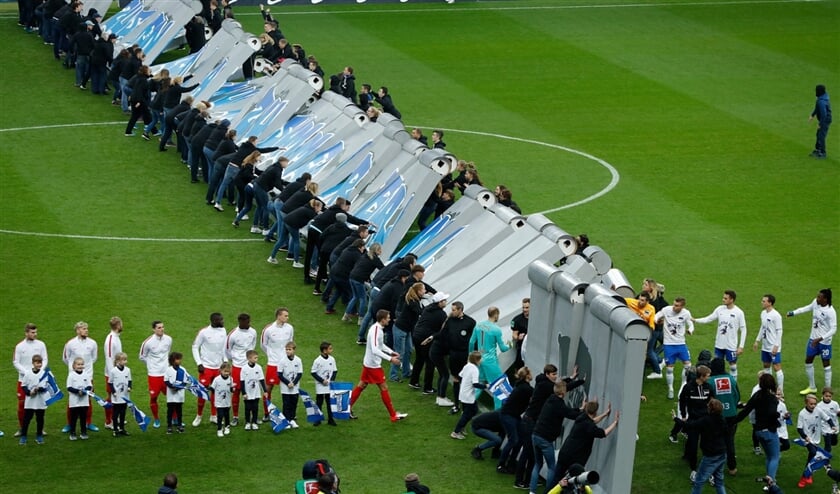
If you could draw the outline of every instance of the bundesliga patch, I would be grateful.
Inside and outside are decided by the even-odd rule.
[[[724,379],[715,379],[715,386],[716,394],[731,394],[732,392],[731,386],[731,381],[728,379],[722,378]]]

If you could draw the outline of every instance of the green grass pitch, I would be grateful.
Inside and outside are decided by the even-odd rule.
[[[546,214],[567,232],[586,232],[637,285],[648,275],[667,285],[666,298],[684,295],[693,314],[705,316],[719,303],[723,289],[734,288],[748,321],[750,343],[755,338],[762,294],[775,293],[780,312],[809,303],[819,288],[838,287],[840,224],[840,128],[830,129],[827,160],[810,159],[815,127],[807,122],[818,82],[838,101],[840,88],[840,1],[523,0],[474,2],[286,7],[272,8],[288,38],[318,57],[328,74],[352,64],[359,84],[387,85],[408,126],[445,129],[449,151],[476,163],[486,185],[506,184],[525,213],[552,210],[582,200],[607,187],[612,177],[605,167],[564,147],[597,157],[618,170],[618,184],[599,199]],[[73,88],[73,75],[53,60],[50,48],[17,27],[15,4],[0,4],[0,109],[0,352],[10,357],[27,321],[37,323],[60,382],[66,377],[60,353],[77,320],[90,322],[92,337],[101,345],[111,315],[125,319],[124,343],[135,378],[134,398],[147,409],[143,366],[136,355],[153,319],[163,319],[177,349],[187,354],[195,331],[206,324],[209,312],[222,311],[230,326],[238,312],[249,311],[257,328],[271,321],[276,306],[289,306],[304,366],[309,366],[322,339],[333,341],[341,380],[357,380],[363,350],[353,344],[354,329],[327,315],[290,267],[267,265],[268,245],[231,226],[232,210],[219,214],[203,204],[204,187],[193,185],[173,153],[158,153],[151,143],[122,137],[125,118],[108,100]],[[290,492],[305,459],[328,457],[340,473],[344,492],[401,493],[403,474],[414,470],[437,493],[514,492],[512,477],[496,474],[491,461],[477,462],[468,455],[475,442],[448,439],[455,419],[403,384],[391,386],[396,407],[411,414],[404,423],[390,424],[375,392],[368,390],[357,405],[360,420],[333,429],[305,427],[276,437],[264,430],[218,439],[207,425],[172,437],[155,430],[116,440],[101,432],[85,443],[71,443],[58,431],[64,420],[64,404],[47,411],[47,445],[19,447],[11,434],[16,430],[14,372],[7,359],[0,390],[0,486],[35,493],[104,492],[154,493],[166,471],[179,472],[182,492]],[[633,493],[687,492],[690,486],[680,447],[667,442],[671,408],[662,381],[647,381],[635,461]],[[786,319],[783,353],[789,409],[802,408],[797,391],[806,385],[802,363],[810,318]],[[725,479],[731,492],[759,492],[752,478],[763,473],[763,458],[752,455],[748,424],[738,431],[739,474]],[[797,446],[783,454],[778,479],[786,492],[793,492],[806,456]],[[747,393],[761,364],[749,348],[740,361],[741,390]],[[237,7],[236,15],[250,32],[262,31],[257,8]],[[694,355],[714,342],[711,327],[701,325],[689,345]],[[827,492],[829,480],[820,474],[808,491]],[[148,239],[224,239],[244,242],[153,241]],[[195,404],[188,398],[185,415],[191,419]],[[102,426],[102,410],[96,410],[94,422]],[[101,387],[102,362],[95,371]]]

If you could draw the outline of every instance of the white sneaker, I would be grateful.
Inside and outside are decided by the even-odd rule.
[[[268,235],[270,231],[269,229],[263,229],[259,232],[264,236]]]
[[[269,257],[267,260],[268,263],[275,264],[275,265],[279,263],[275,257]]]
[[[223,430],[218,430],[217,433],[217,437],[224,437],[224,433]]]
[[[436,402],[437,406],[442,407],[450,407],[454,405],[454,402],[445,397],[437,397]]]
[[[693,483],[695,481],[697,472],[692,470],[690,474],[690,481]]]
[[[211,415],[210,418],[210,422],[214,424],[218,423],[217,422],[217,416],[213,415]]]
[[[299,428],[299,426],[296,422],[295,420],[291,420],[290,423],[291,428],[295,429]]]
[[[225,436],[230,434],[230,426],[225,426],[223,430]]]
[[[252,428],[252,427],[251,423],[246,423],[244,427],[245,430],[251,430]]]
[[[461,440],[465,439],[465,437],[462,433],[456,432],[451,432],[450,437],[454,439]]]
[[[239,425],[239,418],[235,416],[235,418],[234,416],[229,425],[234,427]]]
[[[660,379],[663,377],[661,373],[657,373],[653,372],[646,376],[647,379]]]
[[[295,268],[301,269],[304,268],[304,264],[303,264],[299,262],[293,262],[292,267]]]
[[[393,421],[399,421],[404,419],[408,417],[408,414],[406,413],[397,412]]]
[[[673,388],[668,389],[667,398],[670,400],[674,399],[674,392]]]
[[[241,220],[245,221],[246,220],[250,220],[249,215],[246,214],[242,216]]]
[[[106,423],[104,426],[105,429],[108,429],[113,430],[114,426],[113,427],[113,423]]]
[[[250,229],[250,233],[255,234],[261,234],[262,232],[262,231],[259,227],[255,226],[252,226]]]
[[[257,423],[253,423],[252,425],[251,423],[251,430],[259,430],[259,425]]]
[[[201,424],[202,420],[202,416],[198,415],[192,422],[192,426],[194,427],[198,427]]]

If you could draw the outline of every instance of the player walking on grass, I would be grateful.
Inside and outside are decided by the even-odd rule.
[[[654,320],[656,324],[663,323],[663,333],[664,353],[666,369],[666,383],[668,387],[667,399],[674,399],[674,367],[677,360],[682,362],[681,384],[685,379],[686,369],[691,366],[691,360],[690,353],[686,345],[685,334],[693,335],[694,329],[691,313],[685,307],[685,297],[676,297],[672,305],[664,308],[655,315]]]
[[[730,365],[730,374],[737,380],[737,358],[743,351],[747,335],[747,330],[744,313],[739,307],[735,305],[736,295],[735,290],[725,290],[722,299],[723,304],[719,306],[708,316],[691,320],[696,323],[705,324],[716,320],[718,324],[715,342],[715,357],[725,358]]]
[[[786,317],[792,317],[808,312],[812,312],[811,332],[806,350],[805,369],[809,384],[807,388],[802,390],[800,394],[805,395],[817,392],[815,382],[813,361],[818,354],[823,364],[825,387],[831,387],[832,375],[831,367],[832,347],[832,338],[837,329],[837,317],[836,312],[832,305],[832,294],[831,289],[827,288],[819,291],[816,298],[811,304],[788,312]]]
[[[384,344],[384,328],[390,323],[390,313],[386,310],[379,310],[376,314],[377,321],[369,330],[367,335],[365,353],[363,361],[363,368],[359,383],[352,391],[350,400],[351,412],[351,418],[357,418],[352,413],[352,407],[369,384],[376,384],[379,388],[382,401],[389,413],[391,421],[395,422],[406,418],[408,414],[395,411],[385,379],[384,371],[381,366],[381,360],[388,360],[394,365],[400,365],[399,355]]]
[[[160,428],[158,396],[167,393],[167,387],[164,381],[164,376],[170,363],[170,353],[172,345],[172,338],[165,334],[165,326],[161,321],[157,320],[152,322],[153,333],[141,344],[139,359],[146,364],[147,368],[149,394],[150,398],[150,408],[154,418],[153,427]],[[182,420],[180,414],[177,419]]]
[[[763,296],[761,301],[763,309],[761,316],[761,325],[757,337],[753,346],[753,350],[757,350],[760,343],[761,347],[761,360],[766,373],[770,373],[771,364],[776,376],[777,389],[783,393],[784,374],[781,365],[781,354],[783,329],[781,316],[775,309],[775,296],[771,294],[767,294]]]
[[[198,366],[199,382],[208,388],[220,374],[221,365],[225,362],[225,347],[227,335],[222,314],[213,312],[210,316],[210,325],[199,330],[192,345],[192,355]],[[197,415],[192,424],[194,428],[200,425],[206,400],[198,397],[197,406]],[[210,419],[211,423],[217,423],[217,412],[216,401],[211,396],[211,410]]]
[[[832,115],[830,101],[824,85],[820,84],[815,87],[816,101],[815,106],[809,118],[809,122],[816,118],[818,122],[818,128],[816,134],[816,140],[815,147],[810,156],[820,159],[826,159],[826,151],[825,142],[828,130],[832,121]]]

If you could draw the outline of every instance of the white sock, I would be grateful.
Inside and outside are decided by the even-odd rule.
[[[731,374],[733,378],[737,379],[737,364],[735,363],[730,363],[730,374]]]
[[[831,366],[827,366],[829,367],[824,367],[824,374],[825,386],[831,388],[832,376]]]
[[[816,389],[815,383],[814,374],[814,367],[813,363],[805,363],[805,372],[808,379],[810,389]]]
[[[666,367],[666,381],[668,388],[672,390],[673,389],[674,377],[674,371],[673,367]]]
[[[782,369],[780,369],[776,372],[775,377],[776,375],[777,388],[784,394],[783,390],[784,378],[784,374]]]
[[[692,366],[691,362],[686,362],[683,366],[681,374],[681,384],[687,382],[687,369]]]

